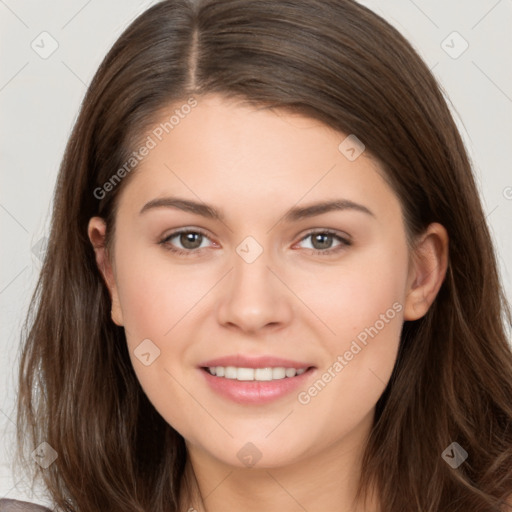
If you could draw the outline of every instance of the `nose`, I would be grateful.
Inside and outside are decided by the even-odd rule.
[[[283,282],[277,263],[272,261],[268,252],[264,250],[260,256],[250,263],[236,253],[233,256],[233,268],[222,282],[217,307],[217,314],[218,322],[225,327],[253,334],[263,330],[277,330],[289,324],[293,316],[292,295]]]

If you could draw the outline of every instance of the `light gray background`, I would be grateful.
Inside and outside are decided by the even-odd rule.
[[[104,55],[131,20],[154,2],[130,0],[62,0],[49,2],[12,0],[0,0],[0,39],[1,56],[0,79],[0,162],[1,176],[0,199],[1,253],[0,280],[0,496],[46,503],[41,493],[31,491],[23,478],[11,474],[10,458],[13,453],[17,364],[21,325],[40,267],[38,255],[48,228],[51,199],[62,154],[87,86]],[[502,276],[509,298],[512,298],[512,236],[510,227],[512,212],[512,177],[510,151],[512,144],[512,0],[474,0],[462,2],[454,0],[363,0],[363,4],[371,8],[398,28],[420,53],[442,85],[474,163],[485,209],[497,248]],[[49,56],[39,54],[50,50],[53,44],[59,47]],[[469,48],[459,56],[466,40]]]

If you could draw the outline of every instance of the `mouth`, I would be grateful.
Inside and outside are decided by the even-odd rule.
[[[299,368],[287,367],[264,367],[256,368],[228,366],[211,366],[201,368],[211,375],[220,378],[242,381],[257,381],[264,382],[293,378],[301,375],[314,367]]]
[[[317,368],[313,366],[299,367],[272,366],[251,368],[246,366],[219,366],[201,366],[199,369],[209,388],[216,394],[222,398],[240,405],[262,405],[279,400],[295,398],[292,392],[300,388],[306,389],[316,373]]]

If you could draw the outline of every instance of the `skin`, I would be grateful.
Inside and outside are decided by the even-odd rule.
[[[90,219],[88,232],[100,269],[112,296],[112,321],[125,327],[133,367],[144,391],[163,418],[185,438],[189,454],[187,472],[195,475],[204,506],[193,492],[183,501],[183,510],[232,511],[306,511],[313,512],[363,510],[353,502],[362,451],[372,425],[375,406],[390,377],[395,362],[403,321],[421,318],[433,302],[447,270],[448,235],[440,224],[432,224],[415,242],[413,251],[408,245],[399,199],[382,177],[382,171],[366,152],[351,162],[337,148],[347,136],[301,115],[246,106],[217,95],[198,97],[198,104],[141,162],[120,194],[113,251],[109,256],[103,245],[106,225],[100,217]],[[396,303],[401,309],[308,404],[299,403],[295,391],[267,405],[241,405],[216,394],[205,382],[198,365],[205,360],[232,354],[273,355],[307,362],[317,368],[302,390],[307,390],[350,346],[359,333],[372,325]],[[374,215],[351,209],[333,211],[291,222],[282,219],[288,209],[329,199],[347,199],[367,207]],[[212,205],[226,216],[224,222],[164,206],[139,213],[148,201],[167,196],[178,196]],[[194,245],[178,235],[167,244],[196,254],[187,256],[172,253],[158,242],[179,228],[202,229],[208,235]],[[247,263],[235,250],[247,236],[252,236],[264,251],[253,263]],[[149,339],[160,349],[160,356],[146,367],[133,353],[143,339]],[[250,468],[236,456],[248,441],[256,446],[262,458]],[[353,242],[347,246],[335,237],[326,241],[307,234],[321,229],[333,230]],[[379,510],[377,496],[365,510]]]

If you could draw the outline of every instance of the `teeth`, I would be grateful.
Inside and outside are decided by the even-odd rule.
[[[228,367],[217,366],[208,368],[210,374],[218,377],[222,377],[230,379],[235,379],[241,381],[266,381],[277,380],[285,378],[289,378],[300,375],[306,371],[306,369],[300,369],[279,367],[269,368],[248,368],[228,366]]]

